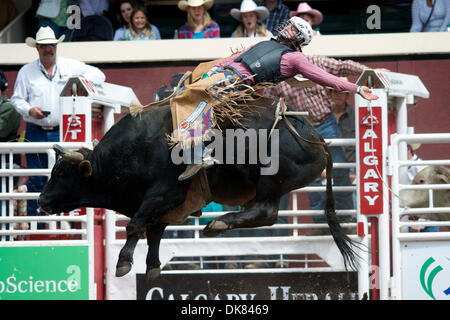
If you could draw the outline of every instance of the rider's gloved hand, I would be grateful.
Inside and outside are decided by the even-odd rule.
[[[364,98],[368,100],[377,100],[379,96],[372,94],[372,92],[368,87],[364,86],[360,86],[357,93],[361,95]]]

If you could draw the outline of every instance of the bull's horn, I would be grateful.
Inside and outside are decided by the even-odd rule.
[[[43,209],[39,206],[37,210],[39,212],[43,212],[47,214],[45,215],[51,215],[53,214],[51,210],[49,211],[47,211]]]
[[[64,148],[57,144],[54,144],[53,146],[53,150],[59,155],[61,156],[67,152]]]
[[[56,143],[53,147],[53,150],[64,159],[71,162],[76,164],[84,160],[84,156],[80,153],[75,151],[69,151],[57,144]]]

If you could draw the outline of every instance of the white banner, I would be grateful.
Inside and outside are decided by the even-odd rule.
[[[402,297],[406,300],[450,300],[450,241],[428,241],[426,242],[415,242],[403,243],[401,247],[402,257]]]

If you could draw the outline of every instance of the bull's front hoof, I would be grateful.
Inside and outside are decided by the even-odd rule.
[[[212,237],[225,232],[225,231],[229,229],[229,225],[224,222],[219,220],[214,220],[210,222],[209,222],[205,228],[203,230],[203,234],[208,237]]]
[[[158,267],[150,269],[146,273],[146,281],[149,282],[154,280],[158,277],[159,277],[161,271],[162,270]]]
[[[116,277],[121,277],[125,275],[131,270],[132,264],[129,262],[118,262],[117,266],[116,267]]]

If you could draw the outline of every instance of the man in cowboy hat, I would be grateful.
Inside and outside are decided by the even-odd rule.
[[[308,22],[311,26],[312,27],[317,27],[323,20],[323,16],[321,12],[309,6],[309,4],[305,2],[303,2],[298,5],[298,7],[296,11],[291,11],[290,13],[290,17],[297,16],[303,19]],[[319,35],[321,34],[317,30],[313,30],[313,35]]]
[[[48,26],[39,28],[35,38],[28,37],[25,42],[29,47],[36,48],[40,58],[25,65],[19,70],[15,84],[14,91],[11,101],[16,109],[26,122],[26,133],[25,137],[27,142],[54,142],[59,141],[59,123],[61,115],[59,101],[59,96],[61,91],[69,78],[75,75],[83,75],[88,81],[101,82],[105,81],[105,75],[97,68],[76,60],[61,57],[57,57],[57,45],[65,39],[64,35],[57,39],[53,30]],[[27,168],[42,168],[42,165],[47,163],[47,154],[27,154]],[[32,192],[40,192],[45,182],[45,177],[31,176],[27,184],[28,190]],[[28,215],[36,215],[37,201],[28,201]]]

